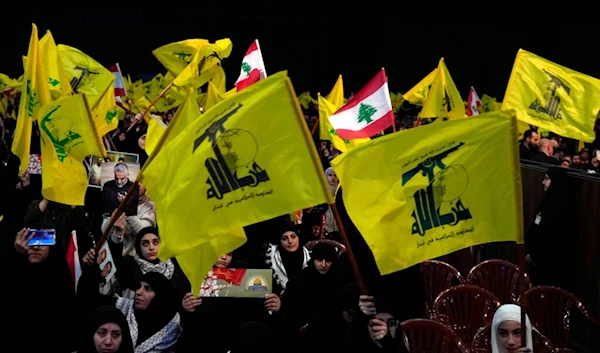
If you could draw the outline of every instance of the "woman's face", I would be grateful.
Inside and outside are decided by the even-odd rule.
[[[145,310],[150,304],[155,297],[155,293],[152,287],[146,282],[142,281],[139,285],[138,290],[137,288],[135,298],[134,305],[135,309],[140,310]]]
[[[290,231],[283,233],[280,239],[280,242],[283,248],[288,252],[295,252],[299,247],[299,239],[296,233],[292,232],[293,231]]]
[[[551,180],[548,175],[545,175],[545,176],[542,182],[544,189],[544,191],[547,191],[551,184]]]
[[[122,333],[121,329],[118,324],[112,323],[107,323],[98,327],[93,337],[95,347],[97,352],[104,353],[112,353],[118,351],[122,341]]]
[[[227,268],[231,262],[232,258],[232,253],[229,253],[221,255],[217,261],[214,266],[216,268]]]
[[[28,261],[33,264],[38,264],[42,262],[47,258],[49,254],[50,248],[49,246],[32,246],[28,251]]]
[[[329,185],[333,186],[337,186],[338,184],[338,180],[337,176],[335,172],[331,172],[328,176],[327,174],[327,178]]]
[[[138,145],[140,149],[145,150],[146,136],[146,134],[143,134],[138,140]]]
[[[521,340],[521,325],[519,322],[508,320],[503,322],[499,325],[497,333],[497,337],[498,345],[502,353],[517,352],[520,346]]]
[[[154,261],[159,257],[157,256],[160,246],[160,240],[158,236],[154,234],[147,234],[142,237],[141,241],[140,246],[142,252],[141,256],[148,261]]]

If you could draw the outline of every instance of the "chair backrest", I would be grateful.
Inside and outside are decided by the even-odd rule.
[[[470,343],[480,328],[492,322],[493,316],[500,305],[499,300],[493,294],[481,287],[470,285],[463,285],[448,289],[440,294],[435,301],[433,307],[433,318],[438,321],[449,326],[465,342]]]
[[[530,289],[525,293],[524,298],[528,314],[533,326],[539,330],[552,344],[554,348],[560,350],[572,348],[570,329],[570,320],[571,310],[574,305],[579,309],[586,319],[598,323],[595,319],[591,318],[587,310],[576,296],[565,290],[556,287],[548,286],[541,286]]]
[[[467,276],[466,283],[479,286],[491,292],[500,300],[501,304],[517,303],[520,292],[520,272],[518,267],[514,264],[505,260],[494,259],[483,262],[473,267]],[[526,289],[530,289],[533,285],[526,275],[525,280]]]
[[[470,347],[471,353],[492,353],[491,344],[491,323],[479,329],[473,339]],[[533,340],[533,353],[553,353],[554,349],[549,340],[544,336],[533,326],[532,332]]]
[[[457,269],[450,265],[442,261],[434,260],[429,260],[421,263],[420,266],[422,279],[424,284],[425,294],[425,305],[426,313],[431,319],[432,315],[432,309],[434,301],[440,293],[454,286],[465,284],[465,279]]]
[[[334,240],[328,239],[317,239],[308,242],[304,245],[307,250],[312,251],[315,245],[319,244],[320,243],[324,243],[329,244],[335,247],[337,250],[338,257],[340,257],[346,250],[346,246]]]
[[[402,332],[405,344],[409,352],[424,352],[447,353],[467,353],[470,351],[465,346],[459,336],[448,327],[436,321],[428,319],[412,319],[401,323]]]

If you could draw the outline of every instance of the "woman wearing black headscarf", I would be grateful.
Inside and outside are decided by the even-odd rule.
[[[137,289],[140,278],[146,273],[155,272],[160,273],[170,280],[180,301],[187,292],[188,281],[175,259],[170,259],[166,261],[161,261],[157,256],[161,245],[158,228],[148,227],[143,229],[137,234],[135,242],[135,253],[131,256],[122,257],[122,243],[118,244],[114,244],[114,251],[111,251],[117,270],[116,276],[122,289],[129,289],[134,292]]]
[[[289,224],[282,227],[273,240],[273,244],[268,244],[265,256],[265,262],[273,271],[273,293],[279,295],[285,289],[287,284],[290,279],[298,275],[307,266],[310,259],[310,253],[305,247],[301,245],[299,234],[300,232],[294,224]]]
[[[548,170],[543,182],[545,192],[537,212],[536,217],[527,235],[526,246],[529,260],[532,265],[531,275],[534,285],[548,285],[557,286],[569,291],[573,290],[572,274],[574,270],[573,250],[574,244],[572,235],[575,230],[572,222],[575,210],[572,204],[571,190],[567,173],[568,169],[556,167]]]
[[[128,323],[123,313],[113,306],[102,306],[95,311],[92,315],[85,338],[85,343],[84,350],[79,351],[82,353],[132,353],[134,352]]]
[[[76,323],[75,290],[69,269],[64,254],[59,245],[47,246],[27,246],[32,234],[29,229],[23,229],[16,235],[13,251],[10,258],[10,266],[2,266],[2,272],[3,286],[1,291],[1,302],[5,304],[8,310],[2,315],[2,325],[0,329],[2,341],[12,347],[15,352],[31,353],[46,352],[72,352],[76,350],[77,327]]]

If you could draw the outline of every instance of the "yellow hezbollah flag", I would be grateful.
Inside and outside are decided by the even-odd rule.
[[[357,147],[333,160],[332,164],[343,187],[343,199],[350,217],[371,249],[381,273],[385,275],[411,266],[473,245],[502,241],[513,241],[523,243],[522,196],[518,148],[514,139],[516,120],[514,111],[498,111],[467,119],[451,120],[442,124],[432,124],[382,137]]]
[[[59,60],[58,49],[51,32],[48,30],[44,36],[39,40],[41,59],[45,69],[45,71],[48,76],[48,85],[53,98],[56,99],[63,95],[71,94],[72,92],[68,77]]]
[[[425,101],[422,109],[418,116],[424,118],[444,118],[453,119],[466,117],[465,105],[455,84],[445,64],[444,58],[441,58],[437,69],[437,73],[434,78],[429,92]],[[437,119],[440,121],[443,119]]]
[[[85,93],[89,102],[91,110],[96,108],[107,89],[113,89],[114,75],[92,58],[87,55],[76,48],[65,45],[59,44],[58,49],[60,61],[70,82],[71,87],[75,93]]]
[[[600,80],[554,63],[527,51],[520,49],[516,57],[501,109],[517,109],[518,119],[527,123],[556,133],[562,136],[591,142],[595,139],[594,125],[600,106]]]
[[[413,104],[422,105],[425,101],[429,93],[433,81],[437,75],[438,69],[437,67],[412,88],[402,96],[407,101]]]
[[[116,129],[119,121],[117,107],[113,87],[111,85],[100,98],[96,107],[92,112],[93,116],[93,120],[95,127],[98,132],[99,136],[103,136],[109,132]]]
[[[47,83],[47,77],[44,73],[41,59],[39,55],[39,50],[38,31],[36,25],[32,23],[32,31],[30,39],[27,57],[25,64],[23,79],[23,85],[18,112],[17,124],[11,150],[20,160],[20,166],[19,175],[23,175],[27,169],[29,163],[32,123],[38,116],[40,107],[51,100]]]
[[[190,39],[182,41],[167,44],[158,48],[153,51],[154,55],[159,61],[173,76],[177,76],[185,69],[192,59],[197,50],[202,46],[210,44],[208,40],[202,39]]]
[[[214,106],[189,126],[172,141],[163,145],[140,173],[138,177],[147,188],[149,197],[155,202],[157,210],[163,210],[158,218],[163,240],[159,256],[164,259],[173,257],[208,241],[215,235],[302,209],[332,201],[321,172],[316,168],[318,156],[314,147],[287,74],[282,72],[260,81]],[[196,230],[202,233],[195,237],[181,229]],[[159,186],[168,185],[168,189]]]
[[[230,57],[232,49],[232,42],[229,38],[225,39],[217,40],[214,44],[210,44],[202,46],[197,50],[192,59],[185,69],[173,80],[173,84],[177,86],[187,86],[200,87],[217,75],[222,75],[221,60]]]
[[[87,189],[88,181],[86,170],[83,164],[83,160],[90,155],[106,157],[107,154],[94,127],[84,94],[64,96],[53,102],[45,105],[40,109],[38,123],[41,134],[42,176],[42,195],[49,200],[68,205],[84,205],[85,195]]]
[[[325,108],[321,108],[321,103],[318,103],[319,107],[319,132],[320,140],[327,140],[333,142],[333,136],[334,132],[331,132],[333,128],[332,127],[328,120],[329,116],[333,115],[337,110],[343,106],[344,102],[344,90],[342,76],[340,74],[331,92],[324,98],[334,107],[333,112],[327,112]],[[320,92],[317,96],[320,97]],[[320,102],[318,97],[317,102]],[[322,114],[322,110],[323,112],[325,115]]]

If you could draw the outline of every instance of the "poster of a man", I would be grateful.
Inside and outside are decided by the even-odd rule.
[[[109,162],[102,164],[101,178],[103,202],[104,206],[103,213],[106,216],[110,216],[114,210],[118,208],[122,200],[124,200],[140,169],[139,164],[126,163],[120,162]],[[130,216],[137,215],[138,197],[139,189],[135,188],[132,195],[126,202],[124,210],[126,216]]]
[[[101,186],[101,174],[102,158],[93,156],[95,157],[90,157],[90,162],[89,177],[88,186],[91,187],[100,188]]]
[[[138,154],[130,153],[115,151],[109,151],[108,150],[107,155],[111,162],[115,162],[134,163],[134,164],[139,162],[139,156]]]

